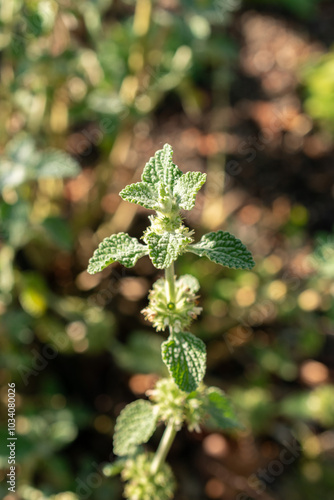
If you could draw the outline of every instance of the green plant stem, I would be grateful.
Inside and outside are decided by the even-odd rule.
[[[165,269],[166,290],[166,294],[168,303],[174,303],[175,301],[175,290],[174,269],[174,263],[172,263],[169,267]]]
[[[175,426],[173,420],[170,420],[165,430],[151,465],[151,473],[155,475],[165,460],[172,444],[176,435],[177,431]]]
[[[162,464],[165,460],[177,432],[176,428],[172,419],[168,423],[152,462],[151,469],[151,473],[154,474],[158,471]],[[166,295],[168,303],[175,303],[175,287],[174,266],[173,262],[169,267],[165,269],[166,291]],[[170,334],[172,334],[172,329],[173,328],[169,327]]]

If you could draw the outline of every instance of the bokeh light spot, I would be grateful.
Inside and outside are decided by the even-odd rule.
[[[304,464],[303,463],[302,470],[304,476],[305,476],[308,481],[312,482],[316,482],[322,478],[323,473],[319,464],[315,462],[309,462]]]
[[[312,311],[316,309],[320,306],[321,300],[321,298],[318,292],[312,289],[307,289],[300,294],[298,298],[298,304],[300,308],[306,311]]]
[[[225,490],[225,486],[219,479],[215,478],[211,478],[206,484],[205,489],[205,491],[208,497],[211,498],[215,499],[219,498],[224,494]]]
[[[300,376],[302,381],[307,384],[311,386],[317,385],[323,383],[327,381],[329,376],[329,370],[324,364],[317,361],[312,360],[308,360],[303,362],[300,368]]]
[[[256,293],[255,292],[251,287],[246,286],[241,288],[236,292],[235,299],[237,301],[238,305],[242,307],[246,307],[252,305],[255,301],[256,297]]]
[[[221,435],[217,433],[214,433],[207,436],[203,441],[202,445],[205,453],[210,456],[217,457],[223,457],[227,455],[229,450],[229,446],[227,440]]]
[[[126,277],[121,280],[120,285],[120,292],[126,299],[130,301],[135,302],[144,297],[147,293],[149,286],[147,280],[143,278],[138,278]]]
[[[268,287],[268,297],[275,301],[279,302],[283,300],[285,298],[287,291],[287,286],[283,281],[279,280],[274,280]]]

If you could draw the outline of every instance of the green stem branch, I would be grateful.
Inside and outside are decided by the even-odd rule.
[[[166,290],[166,295],[168,304],[169,303],[174,303],[175,301],[175,290],[174,269],[174,263],[172,263],[169,267],[165,269]]]
[[[164,462],[176,435],[177,431],[175,427],[174,422],[170,420],[165,430],[161,440],[158,448],[153,459],[151,466],[151,473],[156,474],[159,469]]]
[[[177,431],[172,419],[168,423],[161,440],[158,448],[153,459],[151,466],[151,473],[155,475],[165,460],[168,453],[175,437]],[[169,267],[165,269],[166,293],[167,303],[175,303],[175,285],[174,266],[173,262]],[[172,334],[172,329],[173,328],[169,327],[170,334]]]

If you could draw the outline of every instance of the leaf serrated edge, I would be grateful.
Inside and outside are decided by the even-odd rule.
[[[123,265],[128,268],[134,266],[138,259],[148,254],[148,247],[139,243],[137,239],[128,235],[128,233],[121,232],[112,235],[103,239],[98,246],[89,260],[87,271],[90,274],[95,274],[102,271],[111,264],[115,262],[119,262]],[[111,256],[108,260],[106,255],[106,258],[103,263],[103,259],[100,260],[99,257],[103,257],[102,251],[107,245],[112,243],[112,238],[115,237],[115,241],[117,237],[123,238],[125,236],[129,243],[130,242],[137,246],[138,251],[138,255],[134,256],[132,264],[128,265],[122,262],[122,259],[118,258],[117,259]]]
[[[180,177],[179,178],[174,188],[174,193],[180,197],[179,207],[185,210],[190,210],[194,207],[196,199],[197,194],[206,181],[207,175],[206,173],[197,172],[193,172],[189,171],[191,172],[187,172]],[[194,184],[192,187],[193,192],[192,194],[191,201],[189,205],[186,202],[182,201],[182,193],[179,192],[182,183],[184,183],[184,189],[189,183],[188,179],[189,177]],[[197,176],[198,180],[194,180]]]
[[[150,185],[143,181],[144,182],[139,182],[131,184],[122,189],[119,194],[122,199],[131,203],[134,203],[143,207],[151,210],[155,210],[159,208],[159,204],[158,200],[155,196],[156,193],[152,190]],[[143,201],[141,200],[139,194],[137,198],[130,191],[134,188],[140,188],[148,191],[147,196],[149,198],[153,201],[149,206],[145,200]]]
[[[206,369],[206,347],[203,341],[189,332],[181,332],[171,335],[161,346],[162,358],[171,376],[180,389],[188,393],[195,391],[202,381],[204,377]],[[188,369],[187,375],[191,375],[192,382],[188,382],[190,377],[186,378],[184,372],[181,381],[177,378],[176,378],[171,367],[167,354],[173,344],[172,353],[172,361],[175,367],[180,366],[179,357],[175,357],[174,354],[175,350],[179,349],[179,355],[181,352],[181,348],[184,354],[186,349],[182,346],[182,338],[189,345],[194,346],[194,343],[198,351],[194,350],[192,351],[196,353],[197,362],[202,355],[204,359],[200,360],[200,362],[204,361],[203,367],[197,381],[195,379],[194,375],[189,368],[187,357],[184,355],[184,360]],[[191,341],[187,340],[191,338]],[[200,355],[197,355],[199,351]]]
[[[252,269],[255,265],[255,263],[252,254],[242,242],[241,240],[237,238],[232,234],[226,231],[219,230],[217,231],[208,233],[202,236],[200,241],[187,247],[187,251],[195,254],[201,257],[205,256],[210,260],[215,263],[233,269]],[[223,264],[210,256],[210,251],[213,252],[219,253],[219,250],[215,250],[213,247],[216,241],[212,240],[208,240],[207,237],[214,234],[218,235],[220,234],[225,235],[229,235],[235,243],[237,245],[238,249],[242,249],[247,255],[249,262],[243,262],[241,258],[237,257],[232,257],[234,256],[225,252],[226,258],[230,257],[232,259],[241,261],[237,268],[235,265],[226,263]],[[207,244],[207,247],[201,246],[203,244]]]

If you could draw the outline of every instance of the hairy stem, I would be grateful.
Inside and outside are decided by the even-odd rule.
[[[176,428],[172,419],[168,423],[152,462],[151,467],[151,473],[154,474],[157,472],[165,460],[177,432]],[[169,267],[165,269],[166,291],[167,302],[174,304],[175,300],[175,287],[174,266],[173,262]],[[169,326],[170,335],[173,332],[171,327]]]
[[[166,290],[166,295],[168,304],[169,303],[174,303],[175,301],[175,290],[174,269],[174,263],[172,263],[169,267],[165,269]]]
[[[164,462],[172,444],[176,435],[177,431],[173,421],[170,420],[165,430],[151,465],[151,473],[156,474],[160,467]]]

